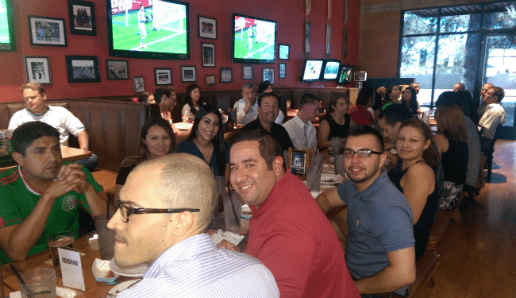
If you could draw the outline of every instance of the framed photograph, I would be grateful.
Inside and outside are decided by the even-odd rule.
[[[232,68],[220,68],[220,82],[223,83],[228,83],[232,82]]]
[[[247,80],[252,80],[253,78],[253,66],[251,65],[242,65],[242,79]]]
[[[289,45],[283,44],[279,44],[279,50],[278,59],[281,60],[289,60]]]
[[[195,66],[181,66],[181,78],[182,82],[196,82],[196,71]]]
[[[289,162],[288,164],[292,173],[298,175],[305,175],[307,167],[310,166],[310,155],[311,157],[309,150],[298,150],[291,148],[289,148]]]
[[[30,41],[31,45],[38,45],[59,46],[66,47],[67,45],[65,27],[64,23],[64,19],[60,18],[53,18],[43,17],[28,15],[29,29]]]
[[[154,69],[155,73],[155,82],[156,86],[163,85],[172,85],[172,72],[170,68],[156,68]]]
[[[136,76],[138,77],[133,77],[133,81],[134,91],[135,94],[139,92],[144,92],[145,90],[144,81],[144,77],[142,76]]]
[[[106,60],[106,64],[107,78],[109,80],[127,80],[129,79],[128,70],[128,61],[126,60]]]
[[[274,69],[272,68],[263,68],[262,71],[262,81],[269,81],[272,86],[274,83]]]
[[[95,56],[66,56],[66,61],[68,77],[68,82],[71,83],[96,82],[100,82],[99,66],[98,62],[98,58]]]
[[[217,20],[213,18],[204,17],[199,15],[198,18],[199,38],[216,39],[217,39]]]
[[[279,63],[279,78],[281,78],[279,79],[286,78],[286,64],[284,63]]]
[[[206,85],[215,85],[216,83],[216,77],[213,73],[212,75],[207,75],[205,76],[206,80]]]
[[[211,43],[203,43],[201,44],[202,62],[202,66],[205,67],[215,67],[215,44]]]
[[[95,17],[94,4],[93,2],[77,0],[68,0],[69,11],[70,29],[70,33],[76,35],[84,35],[95,36],[97,35],[95,21]]]
[[[52,84],[51,74],[50,69],[49,58],[45,56],[24,56],[24,60],[26,73],[27,82],[32,82],[39,83],[43,85]]]

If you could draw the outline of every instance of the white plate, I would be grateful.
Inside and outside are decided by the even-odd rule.
[[[132,280],[123,282],[115,286],[109,290],[108,297],[117,297],[115,296],[121,293],[119,292],[121,292],[129,287],[133,284],[141,280],[138,279],[136,280]],[[109,295],[113,295],[111,296],[109,296]]]
[[[143,274],[147,271],[148,267],[146,264],[142,264],[130,267],[119,267],[115,262],[113,258],[110,262],[109,266],[111,270],[112,271],[116,274],[123,276],[132,277],[143,277]]]
[[[191,123],[179,122],[174,124],[177,129],[185,131],[191,129],[191,127],[194,125]]]
[[[339,175],[330,174],[326,174],[325,173],[321,174],[321,184],[335,184],[342,183],[344,179],[344,178]]]

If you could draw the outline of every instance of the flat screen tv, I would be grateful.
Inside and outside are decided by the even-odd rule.
[[[153,0],[127,1],[112,1],[107,1],[107,16],[108,34],[109,54],[113,56],[155,59],[190,59],[189,38],[189,3],[172,0]]]
[[[324,81],[334,81],[337,79],[339,72],[340,65],[340,61],[334,60],[326,60],[324,64],[323,69],[321,76],[321,80]]]
[[[354,67],[355,66],[345,65],[341,65],[340,67],[339,74],[337,79],[337,83],[340,84],[349,84],[351,83]]]
[[[237,14],[233,14],[232,47],[232,62],[241,63],[275,63],[277,22],[260,18],[259,18]]]
[[[306,59],[303,68],[301,81],[304,82],[308,82],[319,81],[321,76],[322,69],[323,63],[324,65],[324,60],[320,59]]]
[[[15,51],[16,49],[14,30],[14,24],[13,13],[12,9],[11,0],[0,0],[0,50],[7,51]]]

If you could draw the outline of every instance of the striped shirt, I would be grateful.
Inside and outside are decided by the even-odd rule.
[[[161,254],[145,273],[141,282],[119,294],[118,298],[139,297],[180,297],[184,298],[197,297],[279,297],[279,292],[272,273],[256,259],[245,254],[223,249],[217,249],[208,234],[200,234],[181,241]]]

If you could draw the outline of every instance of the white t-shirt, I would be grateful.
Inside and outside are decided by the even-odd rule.
[[[479,126],[483,129],[483,134],[482,136],[489,139],[493,139],[495,135],[498,125],[504,124],[506,120],[506,114],[504,108],[498,103],[493,103],[488,105],[482,117],[479,122]]]

